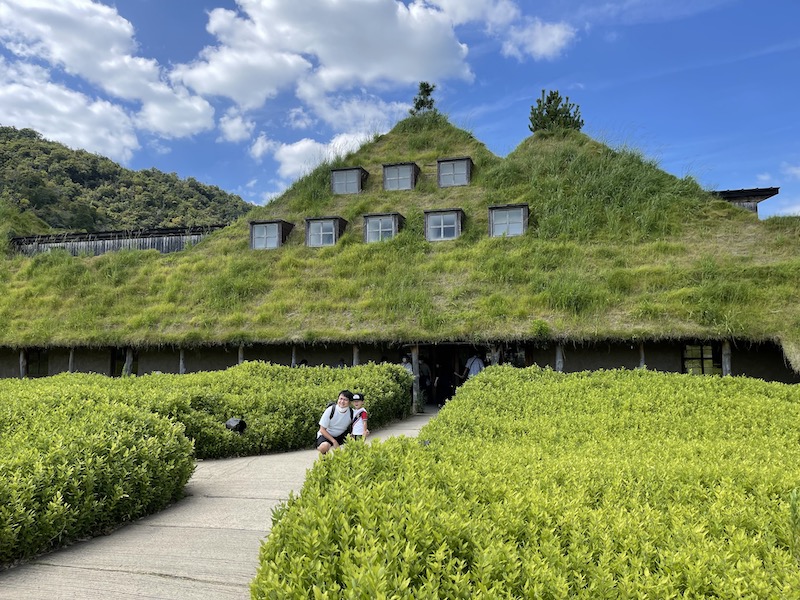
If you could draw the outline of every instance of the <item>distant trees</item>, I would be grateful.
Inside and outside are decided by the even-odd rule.
[[[79,150],[72,150],[58,143],[49,141],[33,130],[0,126],[0,203],[14,214],[20,214],[20,222],[35,226],[35,230],[26,231],[22,225],[14,226],[19,234],[39,233],[43,223],[54,229],[96,231],[105,230],[174,227],[222,224],[230,222],[249,211],[252,207],[240,198],[216,187],[202,184],[192,178],[186,179],[154,169],[135,171],[126,169],[107,158]]]
[[[409,110],[409,114],[413,116],[430,112],[437,112],[432,95],[436,88],[436,84],[432,84],[423,81],[419,83],[419,90],[413,101],[413,107]]]
[[[563,99],[558,91],[552,90],[546,96],[543,88],[541,96],[536,102],[536,106],[531,106],[529,130],[534,133],[538,131],[562,129],[572,129],[580,131],[584,124],[580,116],[580,107],[569,102],[569,96]]]

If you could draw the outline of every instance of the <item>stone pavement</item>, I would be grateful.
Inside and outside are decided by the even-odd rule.
[[[287,498],[291,491],[300,492],[307,471],[317,459],[316,449],[262,456],[198,461],[196,470],[186,488],[187,496],[159,513],[133,522],[108,535],[77,543],[0,573],[0,600],[57,600],[76,599],[113,600],[134,599],[205,600],[250,598],[249,585],[257,570],[260,544],[270,531],[272,509]],[[414,437],[438,410],[428,407],[425,412],[371,433],[370,440],[402,435]]]

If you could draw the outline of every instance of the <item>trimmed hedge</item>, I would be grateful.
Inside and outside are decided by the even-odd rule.
[[[374,428],[408,415],[411,407],[409,391],[412,380],[401,366],[370,363],[345,369],[323,367],[293,368],[253,360],[222,371],[174,375],[160,374],[109,380],[110,392],[121,400],[150,408],[154,412],[177,419],[185,425],[187,436],[194,440],[196,456],[201,459],[253,455],[307,448],[313,444],[320,417],[326,405],[337,398],[340,390],[347,389],[364,393],[370,417],[370,426]],[[231,417],[244,418],[247,427],[241,436],[225,429],[225,422]]]
[[[0,381],[0,565],[26,558],[71,541],[101,533],[122,523],[160,509],[179,497],[194,468],[194,455],[201,458],[257,454],[311,447],[323,408],[345,388],[364,393],[373,429],[410,412],[410,377],[399,365],[366,365],[345,369],[321,367],[297,369],[251,361],[224,371],[179,375],[160,374],[116,379],[94,374],[64,374],[42,379]],[[243,417],[248,426],[242,435],[227,430],[224,423],[231,417]]]
[[[645,598],[705,597],[796,598],[800,585],[800,432],[800,387],[739,378],[700,377],[642,371],[616,371],[564,374],[532,368],[491,367],[465,384],[416,440],[401,438],[368,445],[355,443],[315,464],[299,497],[293,497],[274,513],[272,532],[261,548],[260,568],[251,588],[253,598]]]
[[[122,523],[159,510],[178,498],[193,471],[192,444],[183,433],[183,426],[148,411],[111,401],[101,386],[69,385],[65,377],[57,387],[45,380],[0,382],[0,552],[0,565],[26,558],[78,539],[102,533]]]

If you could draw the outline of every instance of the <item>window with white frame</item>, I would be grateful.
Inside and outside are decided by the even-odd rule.
[[[426,239],[429,241],[438,241],[451,240],[457,238],[460,232],[460,214],[456,211],[444,212],[431,213],[426,215]]]
[[[468,185],[470,181],[471,165],[471,161],[468,157],[463,159],[444,160],[438,161],[438,179],[439,187],[447,187]]]
[[[383,167],[384,181],[384,190],[408,190],[413,189],[415,183],[414,179],[415,169],[413,164],[403,164],[399,165],[388,165]]]
[[[310,247],[316,247],[331,246],[336,243],[336,228],[334,220],[329,220],[311,221],[308,223],[307,244]]]
[[[524,206],[516,206],[514,207],[500,207],[490,209],[490,234],[492,237],[513,236],[518,236],[523,234],[525,230],[526,211]]]
[[[271,249],[278,248],[281,244],[281,233],[279,223],[266,223],[264,224],[254,224],[252,227],[252,249]]]
[[[355,194],[360,192],[363,172],[360,168],[354,169],[336,170],[331,172],[333,194]]]
[[[366,225],[366,243],[392,239],[396,234],[395,218],[389,215],[383,216],[373,216],[365,217]]]

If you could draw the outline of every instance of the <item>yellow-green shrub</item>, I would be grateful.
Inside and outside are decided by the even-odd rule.
[[[800,388],[740,378],[707,378],[639,371],[612,371],[569,375],[535,369],[493,367],[468,382],[420,434],[420,440],[398,439],[367,445],[356,443],[314,466],[301,493],[275,513],[272,533],[262,547],[260,569],[251,589],[254,598],[383,598],[553,598],[796,597],[800,586],[800,536],[796,489],[800,484]]]
[[[0,552],[0,565],[31,556],[77,539],[98,534],[122,523],[159,510],[179,497],[194,468],[191,443],[183,433],[183,426],[145,410],[111,401],[101,386],[65,386],[58,388],[45,381],[3,381],[0,385]]]

